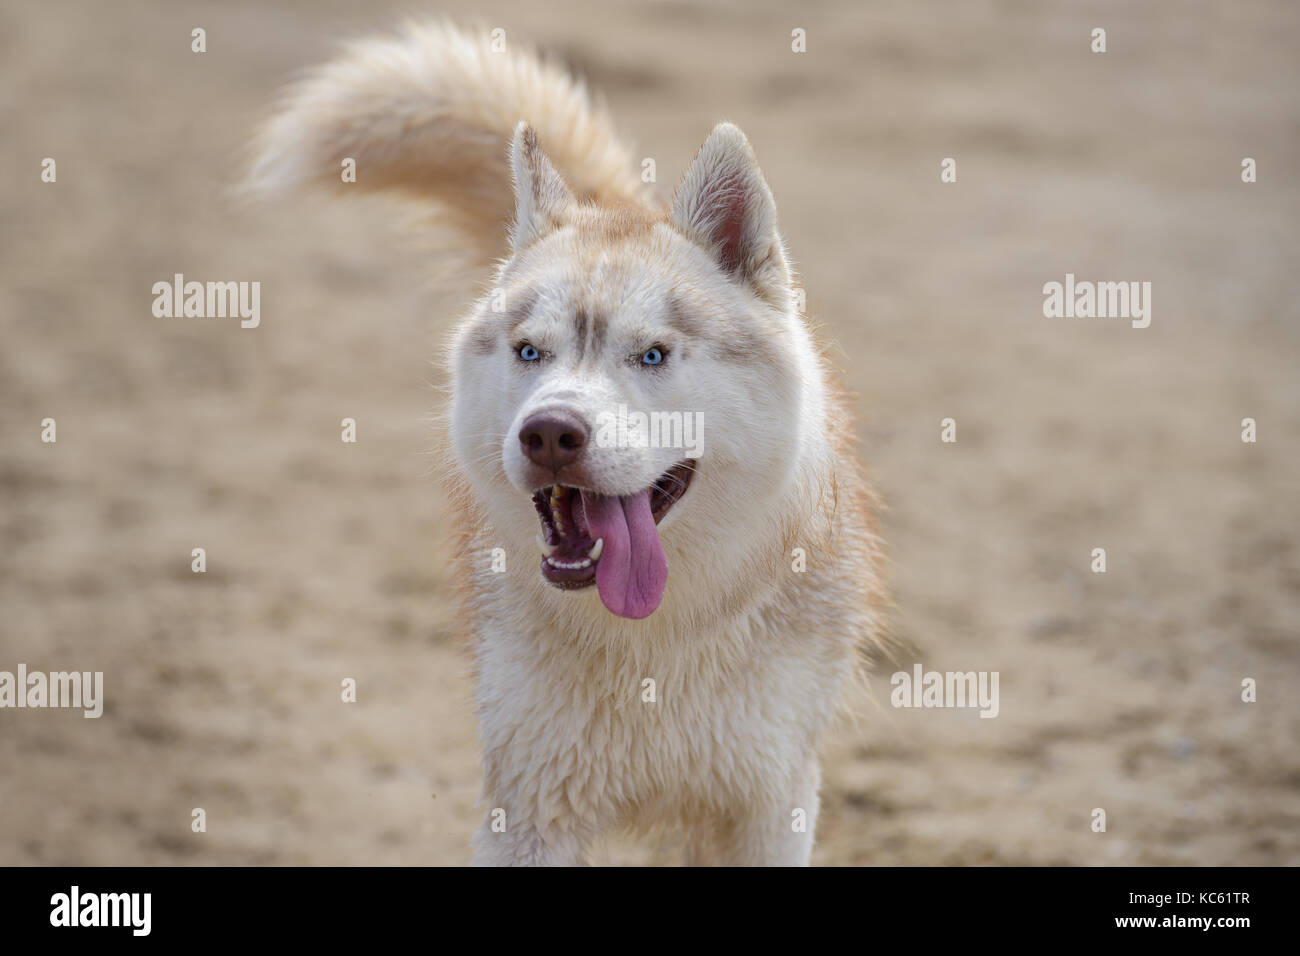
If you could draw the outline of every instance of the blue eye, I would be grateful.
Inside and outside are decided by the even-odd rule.
[[[524,344],[519,350],[519,357],[524,361],[536,361],[540,356],[539,352],[532,344]]]
[[[642,364],[652,366],[661,364],[664,359],[663,352],[657,347],[652,347],[644,353],[641,359]]]

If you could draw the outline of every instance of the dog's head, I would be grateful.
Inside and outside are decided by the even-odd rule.
[[[536,528],[542,579],[560,589],[575,590],[594,584],[606,609],[625,618],[644,618],[660,606],[671,556],[690,556],[692,568],[744,567],[737,554],[772,516],[765,513],[789,484],[801,446],[803,383],[814,378],[805,330],[794,306],[791,273],[777,227],[775,204],[743,132],[728,123],[716,127],[687,172],[669,209],[659,216],[637,209],[608,209],[578,202],[540,148],[531,129],[521,123],[511,150],[517,204],[511,252],[491,290],[462,325],[452,345],[451,441],[459,464],[498,533],[521,534]]]

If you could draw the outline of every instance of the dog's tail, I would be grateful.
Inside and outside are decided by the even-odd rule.
[[[636,175],[630,150],[620,142],[606,113],[592,103],[583,84],[561,67],[517,46],[501,32],[467,32],[443,22],[408,24],[397,38],[363,40],[349,45],[341,57],[316,69],[287,91],[282,106],[261,133],[247,187],[255,194],[275,193],[310,183],[339,191],[372,190],[396,191],[433,201],[438,224],[449,227],[486,262],[503,255],[514,208],[508,152],[513,132],[521,119],[531,124],[548,156],[578,198],[612,205],[645,204],[653,200]]]

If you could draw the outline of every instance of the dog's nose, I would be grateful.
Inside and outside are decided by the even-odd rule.
[[[555,472],[574,461],[580,456],[589,436],[588,427],[582,419],[573,413],[559,410],[550,410],[534,414],[526,420],[519,434],[519,439],[525,455],[534,463]]]

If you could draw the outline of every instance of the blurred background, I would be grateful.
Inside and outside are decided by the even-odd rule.
[[[433,475],[438,342],[480,277],[438,286],[405,207],[386,201],[328,202],[313,194],[242,207],[229,199],[251,137],[282,85],[348,37],[388,30],[406,15],[443,15],[496,28],[563,58],[605,96],[620,127],[669,188],[717,120],[732,119],[747,131],[774,192],[814,317],[856,397],[862,448],[885,498],[900,660],[883,662],[876,701],[837,734],[827,757],[818,864],[1280,864],[1300,862],[1299,451],[1300,8],[1288,2],[878,3],[602,3],[84,2],[0,5],[0,669],[103,670],[107,702],[100,721],[73,711],[0,710],[0,864],[464,864],[481,782],[462,630],[450,585],[448,512]],[[889,708],[887,674],[916,661],[931,669],[1000,671],[1001,714]],[[180,272],[193,279],[261,281],[261,327],[243,331],[233,319],[155,319],[151,284]],[[1042,285],[1077,278],[1152,282],[1152,321],[1044,319]],[[675,863],[673,838],[648,843],[613,837],[595,851],[597,863]],[[358,444],[339,442],[341,418],[358,420]],[[341,678],[357,679],[358,703],[340,704]],[[1107,549],[1107,574],[1090,573],[1092,548]],[[956,158],[958,182],[940,184],[942,158]],[[1108,53],[1090,52],[1092,28],[1106,28]],[[1242,157],[1258,161],[1258,183],[1241,182]],[[939,442],[944,417],[957,420],[957,444]],[[40,182],[42,158],[57,159],[57,183]],[[207,573],[190,572],[192,548],[207,549]],[[1239,440],[1244,417],[1257,419],[1258,443]],[[1258,680],[1258,703],[1240,701],[1244,677]],[[44,417],[57,419],[57,444],[39,440]],[[207,53],[190,52],[193,28],[206,29]],[[207,833],[190,831],[193,807],[207,811]],[[793,28],[807,31],[807,53],[790,52]],[[1095,807],[1107,810],[1107,833],[1089,829]]]

